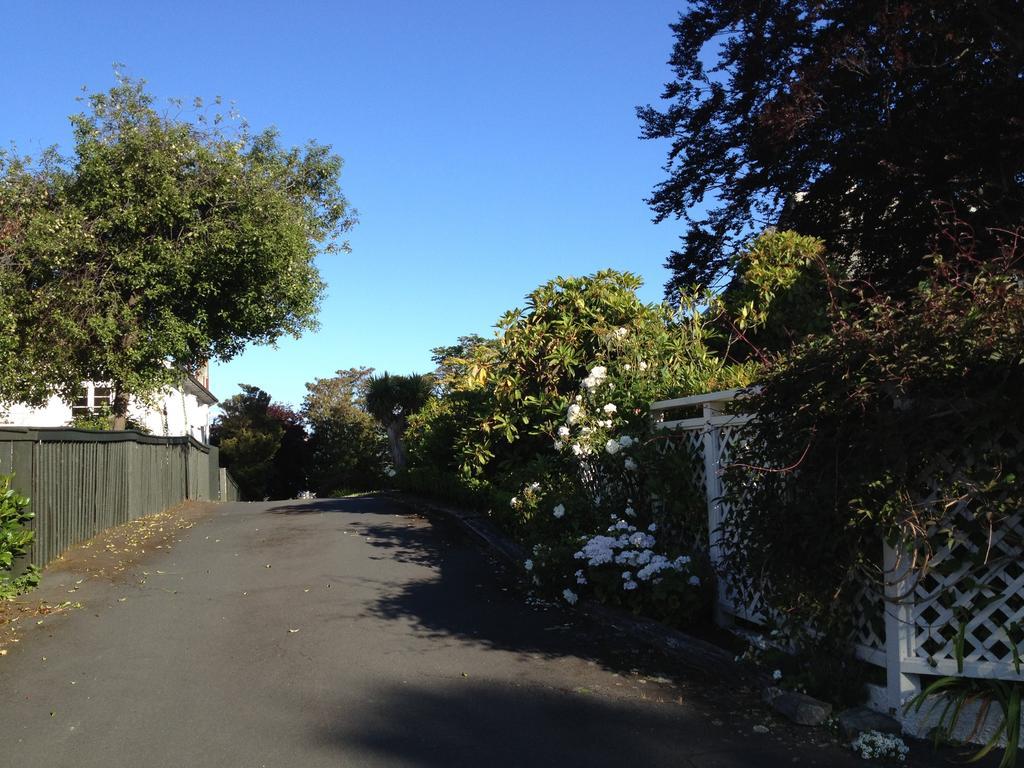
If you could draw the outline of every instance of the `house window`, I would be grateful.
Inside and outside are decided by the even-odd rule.
[[[72,406],[72,417],[87,416],[108,409],[112,402],[112,392],[109,386],[84,382]]]

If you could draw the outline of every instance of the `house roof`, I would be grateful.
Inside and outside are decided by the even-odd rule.
[[[195,396],[200,404],[212,406],[218,402],[218,398],[191,373],[185,372],[185,379],[183,388],[184,392]]]

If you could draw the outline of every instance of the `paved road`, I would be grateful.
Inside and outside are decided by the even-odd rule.
[[[21,768],[146,768],[378,766],[645,766],[857,765],[849,754],[828,746],[803,746],[758,708],[743,708],[710,685],[557,606],[538,604],[502,567],[450,522],[424,519],[381,498],[226,504],[186,533],[171,552],[151,553],[125,579],[86,581],[74,595],[85,606],[31,628],[0,662],[0,763]],[[46,588],[62,593],[57,572]],[[772,727],[769,734],[753,732],[764,721]]]

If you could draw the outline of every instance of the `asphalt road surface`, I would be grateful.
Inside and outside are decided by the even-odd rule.
[[[150,552],[128,572],[113,580],[92,578],[72,587],[59,572],[48,575],[42,593],[59,596],[71,588],[82,607],[32,625],[0,661],[0,765],[22,768],[205,768],[310,768],[348,766],[644,766],[723,767],[863,764],[813,731],[778,723],[745,694],[732,696],[712,678],[679,667],[627,639],[533,596],[520,580],[447,519],[427,520],[384,498],[225,504],[185,533],[172,549]]]

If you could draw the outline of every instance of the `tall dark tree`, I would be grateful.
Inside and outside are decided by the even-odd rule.
[[[215,421],[211,429],[211,443],[219,447],[222,464],[229,469],[239,486],[243,497],[249,500],[261,500],[265,498],[291,498],[305,485],[306,435],[301,416],[288,406],[273,402],[269,394],[257,387],[243,384],[241,393],[233,396],[219,404],[223,412]]]
[[[771,4],[750,0],[696,0],[673,26],[675,42],[670,62],[676,78],[662,92],[667,108],[639,107],[643,138],[671,138],[665,178],[648,199],[658,222],[675,216],[687,222],[681,248],[666,261],[672,275],[666,293],[673,299],[684,284],[720,285],[727,277],[740,241],[777,221],[785,208],[785,226],[822,239],[852,277],[869,277],[875,284],[900,293],[921,280],[920,265],[930,252],[956,249],[940,237],[940,219],[959,219],[973,229],[978,257],[989,260],[999,252],[1001,233],[1020,223],[1024,212],[1024,4],[1017,0],[936,0],[927,4],[886,0],[793,0]]]

